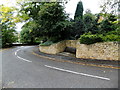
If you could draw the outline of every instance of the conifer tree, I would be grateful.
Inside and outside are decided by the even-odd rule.
[[[75,13],[74,20],[78,18],[82,19],[83,15],[83,10],[84,12],[82,1],[79,1],[77,5],[77,7]]]

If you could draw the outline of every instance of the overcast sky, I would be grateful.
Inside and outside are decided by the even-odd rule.
[[[90,9],[91,10],[93,14],[101,12],[100,11],[100,7],[99,9],[100,3],[101,0],[81,0],[83,2],[84,12],[86,9]],[[70,17],[73,18],[74,16],[74,15],[76,8],[77,4],[80,0],[70,0],[66,5],[65,11],[70,14]],[[0,4],[6,4],[8,6],[16,6],[16,2],[15,1],[17,0],[0,0]],[[17,31],[20,31],[21,29],[22,24],[20,23],[18,24],[17,25]]]
[[[81,0],[83,2],[84,12],[86,9],[90,9],[92,12],[92,13],[96,14],[94,13],[99,13],[100,11],[100,7],[99,9],[100,3],[101,0]],[[77,4],[80,0],[70,0],[66,5],[66,9],[65,9],[67,13],[69,13],[71,18],[75,17],[74,16],[74,15],[76,8]]]

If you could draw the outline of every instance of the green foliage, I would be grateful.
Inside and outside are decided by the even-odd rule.
[[[100,24],[100,27],[101,31],[99,32],[106,33],[107,33],[107,32],[116,30],[118,26],[118,23],[116,23],[117,19],[117,17],[115,15],[109,14],[107,15],[107,19],[106,17]]]
[[[80,35],[81,36],[82,42],[87,44],[91,44],[96,42],[107,41],[118,41],[116,34],[115,35],[116,31],[114,30],[118,29],[118,23],[117,18],[115,15],[107,13],[102,13],[97,15],[93,15],[90,10],[87,10],[83,17],[83,5],[81,1],[77,4],[76,12],[75,13],[74,20],[69,20],[68,16],[65,12],[64,10],[64,6],[61,3],[55,2],[48,3],[44,2],[30,2],[22,3],[21,6],[22,7],[20,11],[19,12],[18,16],[24,20],[22,21],[26,21],[26,22],[22,29],[21,36],[21,42],[28,43],[30,43],[39,42],[39,38],[45,42],[46,42],[48,46],[51,40],[54,43],[62,40],[69,39],[78,39]],[[90,32],[91,32],[91,34],[87,35],[83,33],[87,33]],[[104,19],[100,19],[100,16],[103,16]],[[98,33],[100,34],[97,34]]]
[[[70,30],[71,24],[69,21],[61,21],[63,22],[58,22],[53,28],[52,36],[50,37],[53,42],[56,42],[67,39],[70,37],[70,32],[71,28]],[[53,39],[52,40],[52,38],[53,38]]]
[[[29,39],[31,38],[30,37],[34,38],[43,37],[48,40],[50,40],[54,42],[56,42],[62,40],[63,40],[69,37],[69,31],[71,24],[67,19],[68,17],[66,13],[64,12],[64,8],[61,4],[56,2],[47,3],[39,2],[41,3],[35,2],[27,2],[29,3],[24,3],[22,9],[21,8],[20,12],[22,15],[24,11],[29,17],[29,19],[26,19],[27,23],[23,26],[30,29],[31,33]],[[22,37],[23,36],[24,38],[24,35],[21,34],[21,39]],[[26,35],[28,34],[29,37],[29,34],[30,33],[26,33]],[[30,42],[30,40],[28,41]]]
[[[0,38],[0,48],[2,48],[2,38]]]
[[[35,40],[35,44],[40,44],[43,39],[42,37],[36,37]]]
[[[117,19],[117,17],[116,16],[112,14],[108,14],[108,20],[112,22],[116,21]]]
[[[116,30],[108,32],[108,33],[105,34],[107,35],[113,34],[116,35],[120,35],[120,28],[117,28]]]
[[[78,20],[73,23],[73,28],[72,33],[73,35],[71,36],[74,36],[77,40],[79,37],[79,36],[85,33],[85,29],[84,31],[85,26],[83,20],[81,19]]]
[[[77,5],[77,7],[75,13],[74,20],[80,17],[82,20],[83,14],[83,9],[84,11],[82,1],[79,1]]]
[[[15,30],[15,25],[13,15],[13,11],[14,13],[15,8],[11,7],[7,7],[2,5],[0,8],[0,16],[1,14],[0,19],[1,19],[0,24],[1,28],[0,26],[1,32],[0,33],[0,37],[2,37],[2,47],[4,47],[10,45],[14,42],[16,42],[17,38],[17,32]]]
[[[101,24],[101,31],[102,33],[106,33],[112,30],[111,23],[107,20],[103,20]]]
[[[51,39],[52,38],[57,39],[54,41],[58,40],[61,40],[67,38],[66,36],[65,38],[65,34],[67,34],[68,30],[67,32],[67,28],[71,25],[70,24],[66,19],[67,19],[67,15],[65,14],[63,6],[58,3],[45,3],[45,4],[41,6],[41,11],[39,13],[39,17],[40,15],[39,20],[40,27],[41,29],[40,31],[44,37],[45,35],[47,39]]]
[[[95,15],[94,15],[91,13],[89,13],[90,11],[88,13],[84,14],[83,19],[85,27],[85,30],[83,30],[87,33],[88,32],[92,32],[94,34],[98,32],[98,28]]]
[[[107,42],[108,41],[119,41],[120,43],[120,29],[118,30],[116,29],[115,31],[111,31],[107,33],[103,36],[103,40]]]
[[[98,42],[106,42],[110,41],[108,42],[113,41],[119,41],[120,43],[120,29],[119,28],[113,31],[109,31],[108,33],[100,34],[93,34],[89,32],[90,33],[86,33],[83,35],[81,35],[80,39],[80,43],[85,44],[92,44]]]
[[[29,27],[23,27],[21,32],[20,33],[20,42],[22,43],[26,43],[33,44],[34,43],[34,39],[32,31]]]
[[[102,42],[103,41],[100,35],[89,35],[83,34],[85,35],[81,35],[80,39],[80,43],[83,44],[88,44],[86,45],[97,43],[98,42]]]
[[[109,34],[111,35],[107,35],[103,37],[103,40],[107,42],[108,41],[119,41],[120,43],[120,36],[113,34]]]
[[[21,8],[18,13],[17,17],[18,17],[23,21],[27,21],[31,19],[36,20],[37,20],[39,16],[38,13],[40,11],[40,7],[42,3],[40,2],[24,2],[21,4]]]
[[[15,32],[16,34],[15,30],[10,28],[4,24],[1,25],[3,26],[1,30],[2,32],[2,46],[5,47],[6,45],[10,45],[14,42],[16,42],[17,38],[17,36],[15,36]],[[5,27],[4,28],[4,26],[5,26]]]
[[[38,40],[40,39],[37,39],[42,37],[40,37],[42,33],[40,30],[41,30],[41,25],[39,23],[39,14],[38,14],[40,10],[41,6],[43,3],[41,2],[29,2],[31,1],[26,2],[28,1],[24,2],[26,1],[22,2],[22,4],[20,1],[21,8],[18,13],[18,17],[20,18],[22,22],[27,22],[23,25],[22,30],[20,34],[20,41],[21,43],[25,43],[34,44],[39,42]]]
[[[47,41],[45,42],[40,44],[40,46],[49,46],[53,44],[53,42],[51,41]]]

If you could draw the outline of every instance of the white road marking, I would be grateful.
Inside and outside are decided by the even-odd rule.
[[[107,78],[99,76],[92,75],[83,73],[81,73],[73,71],[63,69],[51,66],[45,65],[44,66],[46,67],[57,70],[67,72],[79,75],[82,75],[95,78],[106,80],[110,80],[110,78]]]
[[[15,51],[15,55],[17,55],[17,52],[21,49],[19,49]]]
[[[18,51],[20,51],[20,49],[19,49],[15,51],[15,56],[16,54],[17,58],[22,59],[24,61],[28,62],[32,62],[32,61],[25,59],[17,55]]]
[[[17,54],[17,56],[18,58],[28,62],[33,62],[31,61],[18,56]]]

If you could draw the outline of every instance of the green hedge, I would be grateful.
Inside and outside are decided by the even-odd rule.
[[[49,46],[54,43],[51,41],[47,41],[38,45],[43,46]]]
[[[107,33],[101,34],[94,34],[88,33],[81,35],[80,39],[80,43],[83,44],[93,44],[98,42],[102,42],[115,41],[119,41],[120,43],[120,31],[116,30],[117,31],[111,31]]]
[[[101,36],[99,35],[89,35],[83,34],[85,35],[81,35],[80,39],[80,43],[83,44],[87,44],[87,45],[96,43],[97,42],[103,42],[103,40]]]
[[[103,39],[105,42],[110,41],[119,41],[120,43],[120,28],[116,29],[118,30],[111,31],[107,33],[103,36]]]
[[[109,35],[103,36],[103,41],[107,42],[108,41],[119,41],[120,43],[120,36],[119,35],[111,34]]]

